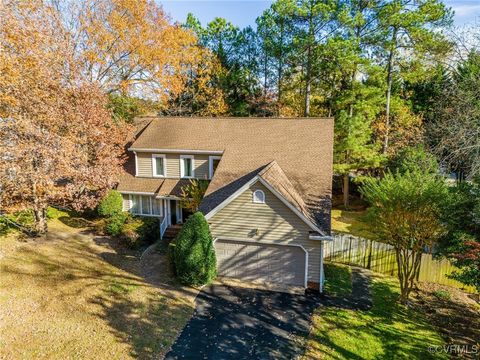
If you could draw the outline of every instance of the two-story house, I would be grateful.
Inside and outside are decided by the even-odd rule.
[[[172,118],[160,117],[147,119],[147,124],[139,133],[129,149],[131,156],[117,186],[124,199],[124,210],[143,216],[156,216],[161,218],[161,234],[169,226],[183,222],[189,214],[181,207],[180,196],[182,187],[192,178],[209,179],[209,185],[200,207],[209,222],[215,245],[219,276],[239,279],[245,281],[256,281],[322,289],[323,279],[323,242],[331,241],[330,224],[333,148],[333,119],[307,118]]]

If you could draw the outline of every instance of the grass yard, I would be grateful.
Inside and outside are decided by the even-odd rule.
[[[379,275],[373,279],[371,287],[373,306],[369,311],[362,312],[331,307],[321,307],[317,309],[313,317],[313,324],[304,359],[431,359],[444,359],[448,358],[444,353],[431,354],[428,350],[429,345],[444,345],[443,340],[433,327],[421,313],[413,309],[402,306],[396,302],[399,292],[396,280]],[[327,283],[326,291],[336,294],[345,294],[347,286],[351,286],[350,273],[342,266],[335,269],[336,265],[330,264],[326,269],[330,274],[335,273],[337,279],[342,279],[337,287],[334,282]]]
[[[324,265],[325,278],[324,291],[328,294],[334,296],[346,296],[350,293],[352,289],[351,272],[351,268],[345,265],[329,263],[325,262]]]
[[[331,213],[332,227],[332,231],[336,232],[347,233],[360,237],[371,239],[373,239],[373,235],[370,229],[370,226],[367,222],[365,218],[366,214],[366,210],[351,210],[347,211],[340,208],[334,208]]]
[[[161,358],[183,328],[193,312],[193,301],[196,291],[179,286],[174,282],[166,264],[165,255],[158,251],[152,251],[141,260],[138,252],[126,249],[119,242],[108,237],[96,236],[82,228],[81,222],[52,220],[47,239],[27,239],[20,241],[16,232],[0,238],[0,359],[108,359]]]

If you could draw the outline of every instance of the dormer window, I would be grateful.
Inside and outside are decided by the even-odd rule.
[[[165,155],[161,154],[153,154],[152,157],[152,164],[153,176],[156,177],[165,177],[166,175],[166,164]]]
[[[253,203],[265,203],[265,195],[263,191],[261,190],[255,190],[253,193]]]
[[[194,176],[194,167],[193,169],[194,156],[190,155],[181,155],[180,158],[180,174],[182,178],[193,178]]]

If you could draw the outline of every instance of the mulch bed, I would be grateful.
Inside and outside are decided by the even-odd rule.
[[[477,346],[477,353],[470,352],[456,353],[451,350],[452,357],[459,357],[467,359],[480,359],[480,305],[476,302],[477,295],[468,294],[458,289],[431,283],[422,282],[415,293],[413,299],[415,303],[438,330],[441,335],[444,339],[447,345],[467,345],[471,351],[473,346]]]

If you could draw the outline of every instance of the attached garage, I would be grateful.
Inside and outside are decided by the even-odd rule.
[[[306,287],[307,281],[307,271],[308,255],[304,248],[298,245],[280,245],[230,239],[216,239],[215,246],[217,259],[218,273],[220,277],[232,278],[249,282],[261,282],[284,285]]]

